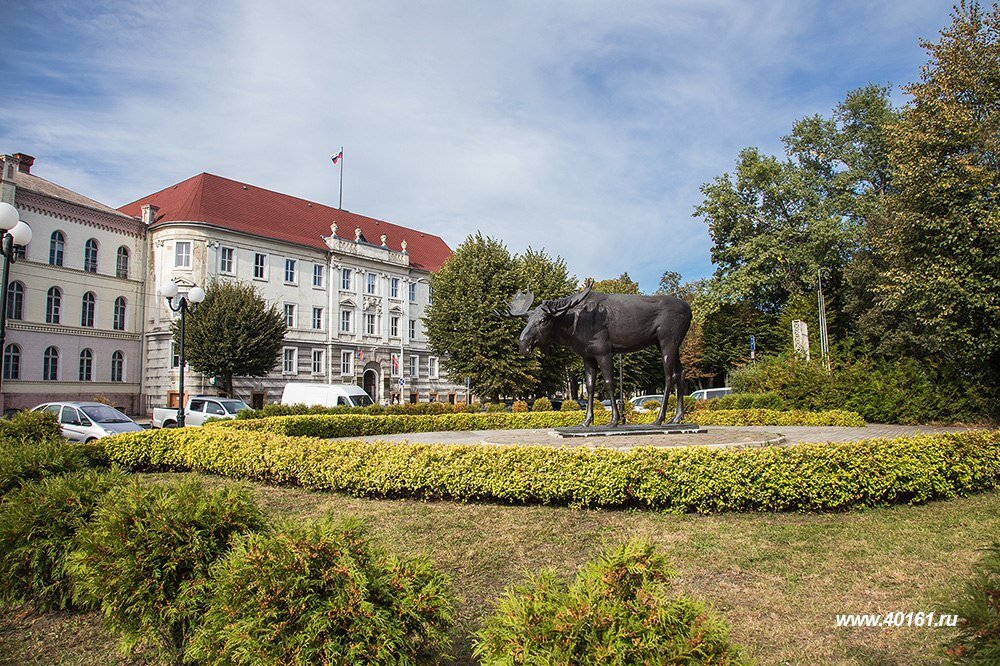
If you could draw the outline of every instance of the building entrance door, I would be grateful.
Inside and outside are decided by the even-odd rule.
[[[379,403],[379,397],[377,393],[378,383],[378,373],[374,370],[369,369],[364,371],[362,388],[374,402]]]

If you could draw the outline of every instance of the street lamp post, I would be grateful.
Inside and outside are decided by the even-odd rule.
[[[184,296],[178,298],[175,305],[174,300],[177,296],[179,289],[177,284],[171,281],[159,288],[160,294],[165,297],[169,308],[174,312],[179,312],[181,316],[180,322],[179,379],[179,389],[177,419],[177,427],[185,427],[184,383],[185,363],[185,321],[187,312],[196,312],[198,305],[205,299],[205,291],[199,287],[194,287]]]
[[[7,316],[9,279],[10,265],[16,262],[18,248],[23,248],[31,241],[32,235],[31,229],[24,221],[19,219],[19,213],[13,205],[5,202],[0,202],[0,232],[2,236],[0,243],[0,252],[3,256],[2,281],[3,292],[0,296],[0,416],[5,412],[4,395],[2,385],[5,368],[2,368],[2,356],[5,349],[5,343]]]

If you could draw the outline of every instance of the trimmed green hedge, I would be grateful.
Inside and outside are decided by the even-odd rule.
[[[160,430],[125,434],[102,440],[111,460],[133,470],[196,470],[225,476],[339,492],[358,496],[440,498],[468,501],[559,504],[581,507],[632,507],[689,512],[838,510],[949,498],[1000,487],[1000,431],[983,431],[837,444],[803,444],[794,446],[745,449],[675,448],[671,449],[639,448],[626,452],[608,449],[470,445],[429,445],[329,441],[217,427],[213,428]]]
[[[213,422],[210,427],[323,438],[372,436],[421,432],[524,429],[539,429],[576,426],[581,423],[582,415],[579,410],[564,412],[537,412],[424,415],[419,416],[393,415],[376,416],[359,414],[331,415],[305,415],[221,421]],[[865,426],[864,422],[858,414],[839,411],[819,412],[759,410],[735,410],[699,411],[689,414],[686,420],[701,425],[808,425]],[[629,414],[629,423],[651,423],[657,415],[654,411]],[[599,425],[607,424],[611,417],[610,411],[596,411],[594,422]]]

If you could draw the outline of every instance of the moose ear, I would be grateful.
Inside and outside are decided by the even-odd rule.
[[[554,316],[558,316],[564,314],[584,301],[590,295],[590,287],[582,292],[578,293],[566,298],[557,301],[545,302],[548,306],[547,311]]]

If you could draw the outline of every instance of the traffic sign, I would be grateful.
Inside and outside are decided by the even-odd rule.
[[[405,380],[404,378],[400,378],[399,380],[399,384],[401,387],[405,386]]]

